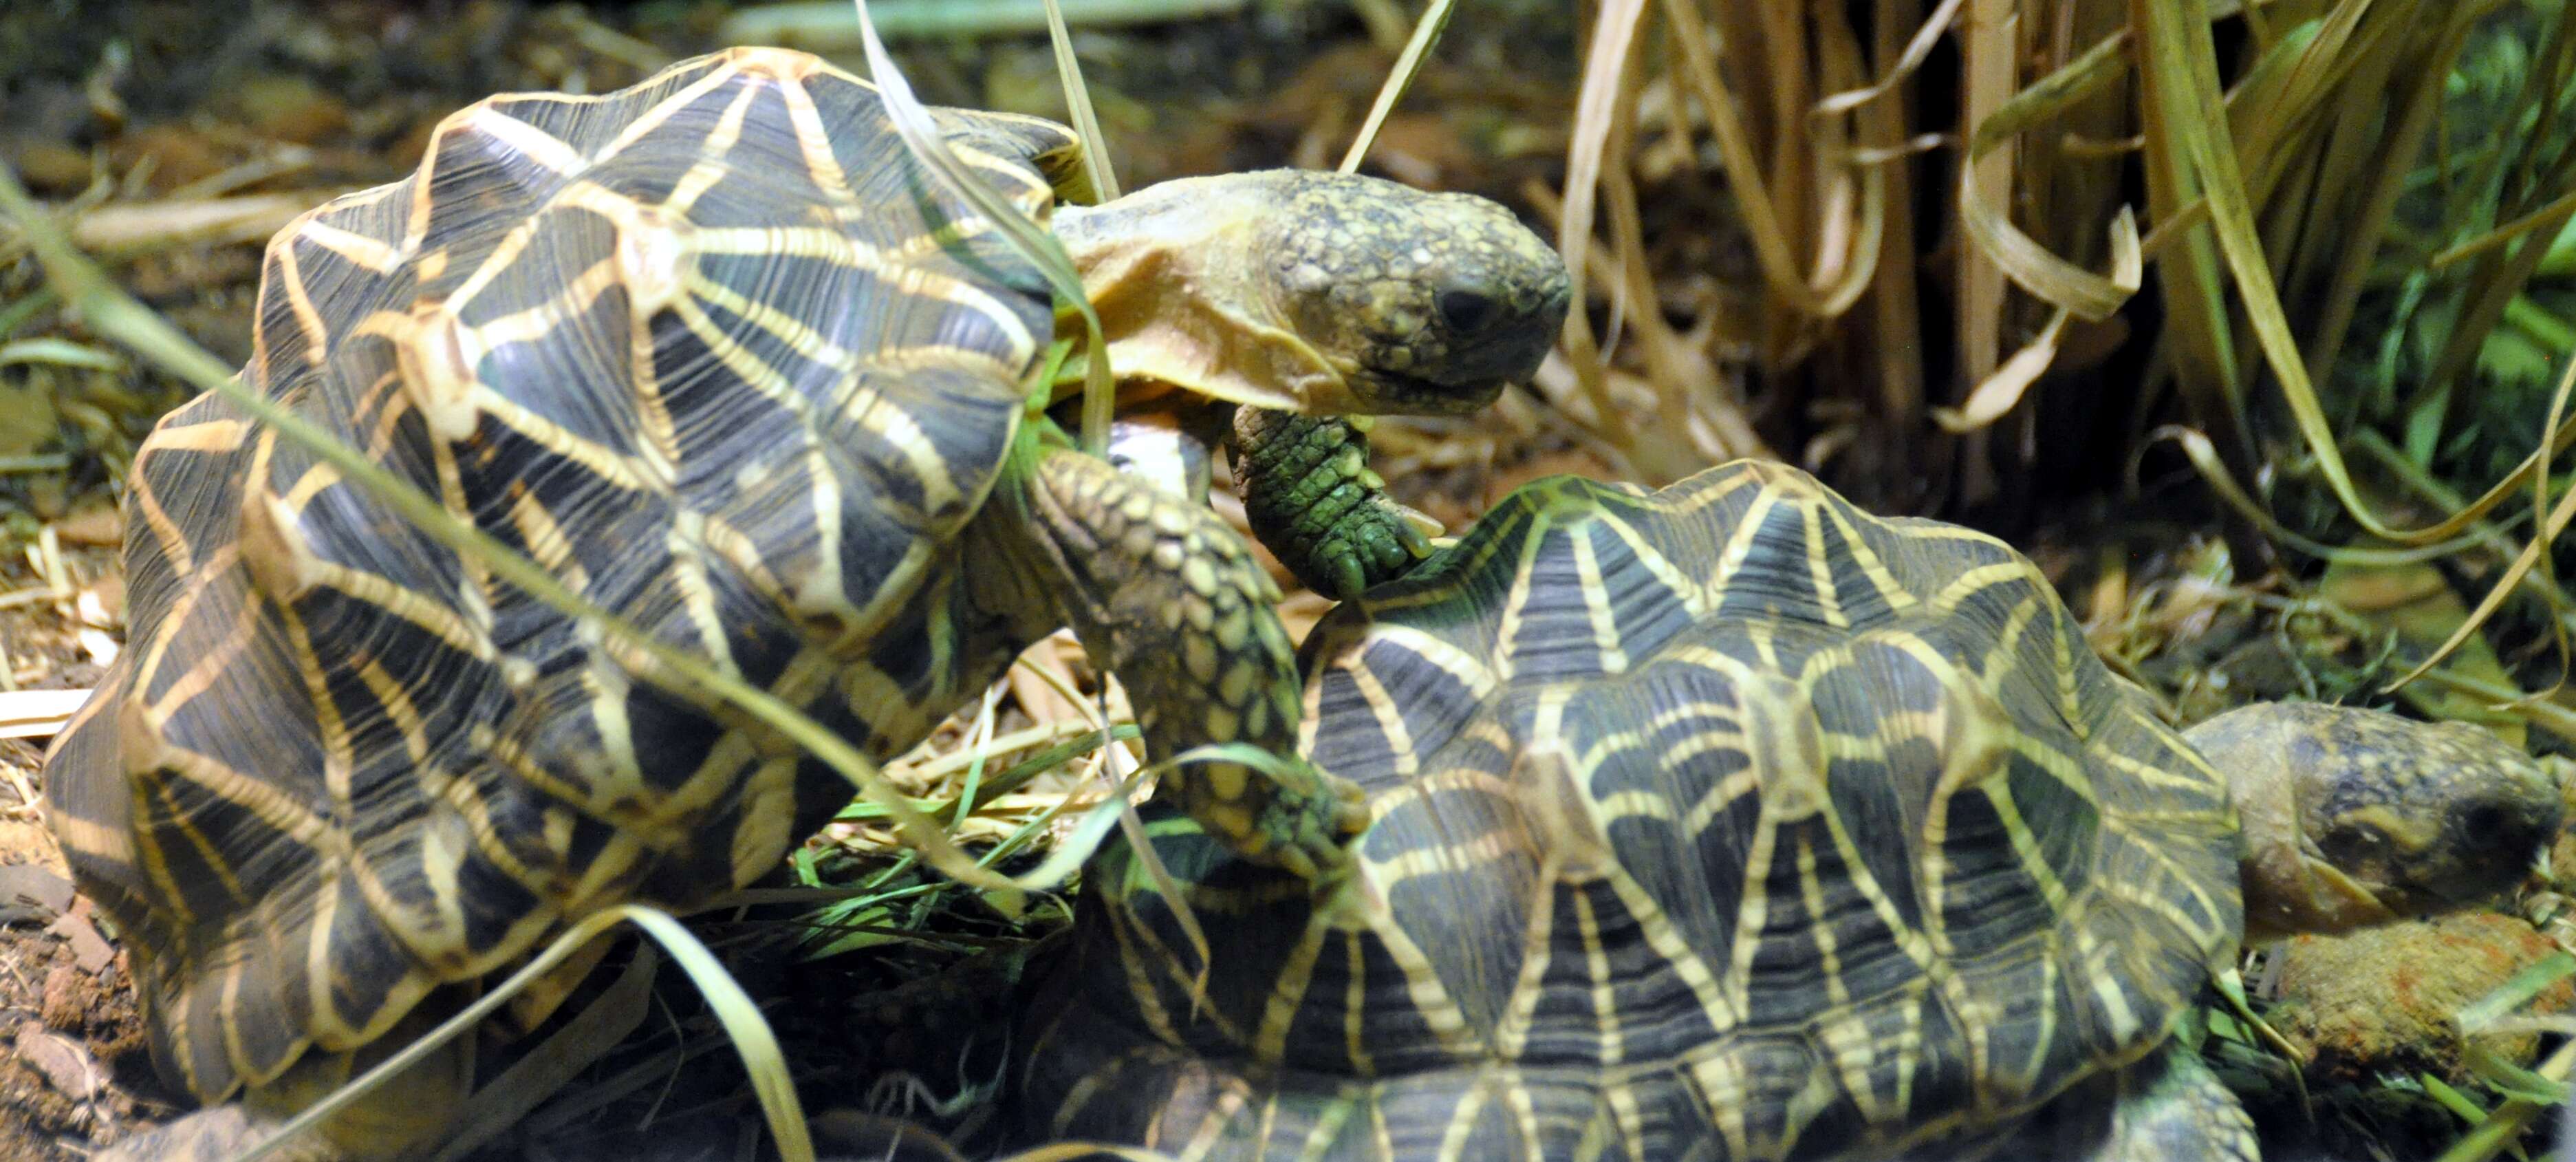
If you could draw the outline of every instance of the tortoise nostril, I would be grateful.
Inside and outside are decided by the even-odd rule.
[[[1480,332],[1492,323],[1498,312],[1497,305],[1493,299],[1479,292],[1460,289],[1450,289],[1439,292],[1437,305],[1444,322],[1453,333],[1470,334]]]

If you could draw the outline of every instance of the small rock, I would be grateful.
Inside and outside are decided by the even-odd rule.
[[[254,129],[265,136],[279,140],[310,145],[342,133],[350,122],[346,105],[305,78],[289,74],[267,74],[248,79],[237,93],[244,115]]]
[[[122,543],[123,521],[114,504],[101,502],[79,505],[53,523],[58,537],[65,543],[95,546],[114,546]]]
[[[54,1088],[76,1100],[87,1100],[99,1091],[105,1080],[103,1072],[85,1049],[77,1042],[49,1031],[36,1021],[19,1025],[15,1042],[19,1056],[45,1077]]]
[[[2362,930],[2341,936],[2301,936],[2279,948],[2281,1003],[2266,1016],[2281,1034],[2310,1058],[2309,1077],[2357,1082],[2381,1074],[2428,1069],[2454,1081],[2462,1080],[2464,1041],[2451,1018],[2557,948],[2524,920],[2488,912],[2474,912]],[[2506,1058],[2527,1065],[2537,1053],[2536,1033],[2482,1036],[2481,1043]],[[2525,1007],[2532,1014],[2576,1010],[2576,983],[2561,980]]]
[[[182,125],[164,123],[144,127],[119,137],[111,153],[120,170],[129,171],[149,159],[152,166],[147,183],[154,192],[165,193],[221,172],[228,165],[225,157],[209,138]]]
[[[15,905],[29,908],[42,916],[58,916],[70,910],[74,900],[74,888],[69,880],[41,866],[31,863],[0,865],[0,907]]]
[[[86,899],[77,899],[73,906],[49,927],[49,931],[69,941],[77,964],[81,969],[94,975],[102,974],[115,958],[115,949],[88,919],[89,903]]]
[[[23,142],[10,151],[10,160],[28,186],[40,193],[72,193],[87,187],[94,176],[88,152],[59,141],[35,140]]]
[[[44,983],[39,1016],[48,1027],[69,1029],[83,1027],[89,1019],[85,1003],[88,991],[82,987],[83,975],[70,964],[58,964],[48,972]]]

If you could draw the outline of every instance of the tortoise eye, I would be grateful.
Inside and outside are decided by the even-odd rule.
[[[1437,305],[1444,322],[1452,332],[1466,334],[1479,332],[1492,323],[1498,312],[1495,301],[1479,292],[1451,288],[1438,294]]]

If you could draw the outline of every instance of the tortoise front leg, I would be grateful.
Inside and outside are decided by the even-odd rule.
[[[1315,416],[1247,406],[1235,409],[1227,439],[1236,486],[1252,531],[1303,584],[1329,597],[1349,601],[1371,586],[1403,574],[1432,550],[1414,515],[1386,495],[1382,480],[1367,468],[1366,420],[1360,417]]]
[[[1311,767],[1296,755],[1302,698],[1293,649],[1274,609],[1280,595],[1241,539],[1205,506],[1082,453],[1057,447],[1040,453],[1026,490],[1035,540],[1063,577],[1052,596],[1096,662],[1126,685],[1149,751],[1158,761],[1210,743],[1245,742],[1277,756],[1285,766],[1276,774],[1223,760],[1185,764],[1164,774],[1161,787],[1177,806],[1246,858],[1313,878],[1344,863],[1347,842],[1368,820],[1360,789]]]

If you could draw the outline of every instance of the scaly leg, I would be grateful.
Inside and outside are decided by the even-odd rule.
[[[1041,452],[1025,486],[1028,534],[1062,582],[1047,588],[1095,660],[1122,680],[1136,708],[1148,750],[1158,761],[1212,743],[1243,742],[1274,754],[1282,765],[1277,774],[1226,760],[1185,764],[1164,775],[1163,794],[1244,857],[1312,878],[1344,864],[1347,843],[1367,822],[1360,789],[1323,774],[1295,755],[1302,698],[1293,649],[1274,609],[1280,595],[1241,539],[1201,502],[1164,491],[1095,457],[1059,447]]]

